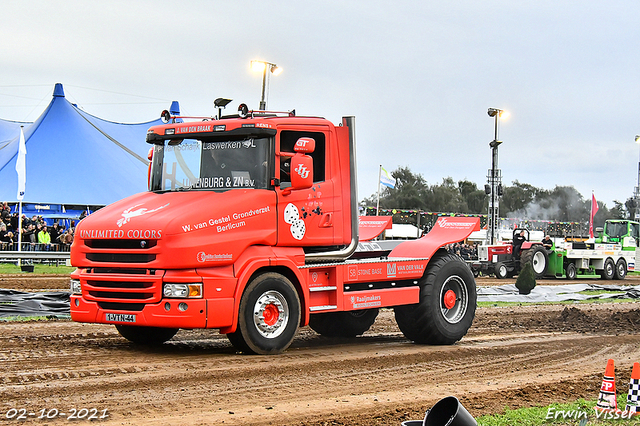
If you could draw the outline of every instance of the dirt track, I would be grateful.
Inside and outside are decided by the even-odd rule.
[[[0,380],[0,423],[11,408],[33,411],[30,423],[46,424],[37,418],[43,409],[56,409],[67,414],[70,409],[95,408],[100,416],[106,409],[109,416],[103,423],[133,425],[196,424],[317,425],[400,425],[402,420],[422,418],[426,409],[445,396],[456,395],[473,416],[524,406],[597,398],[607,358],[615,358],[619,392],[626,392],[632,363],[640,360],[640,303],[569,306],[547,306],[479,309],[472,329],[462,341],[452,346],[421,346],[408,343],[396,327],[391,310],[383,310],[373,328],[360,339],[325,339],[307,328],[301,330],[292,347],[280,356],[248,356],[236,354],[226,338],[211,331],[181,331],[169,342],[156,350],[137,347],[120,338],[112,326],[53,321],[22,323],[0,323],[0,358],[4,370]],[[60,414],[55,423],[67,422]]]

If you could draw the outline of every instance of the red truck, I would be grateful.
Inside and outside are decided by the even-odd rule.
[[[360,242],[356,186],[355,118],[346,116],[338,127],[323,118],[249,110],[242,104],[238,114],[187,122],[164,113],[167,124],[151,127],[146,135],[150,150],[149,191],[123,199],[88,216],[79,223],[71,250],[71,263],[77,268],[71,275],[71,316],[74,321],[113,324],[123,337],[138,344],[159,344],[172,338],[179,329],[211,328],[225,334],[236,348],[244,353],[271,354],[283,352],[291,343],[299,327],[308,325],[321,335],[354,337],[368,331],[382,307],[393,307],[399,328],[410,341],[428,344],[453,344],[466,334],[475,316],[476,290],[472,271],[460,257],[445,253],[444,245],[462,240],[479,227],[478,218],[440,218],[431,232],[418,240]]]

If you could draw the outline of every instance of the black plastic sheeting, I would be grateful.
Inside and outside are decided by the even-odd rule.
[[[67,318],[70,316],[70,292],[47,292],[31,293],[5,289],[0,289],[0,318],[13,317],[26,317],[39,316]]]
[[[594,299],[610,299],[631,298],[635,299],[640,298],[640,286],[601,285],[599,284],[577,284],[550,286],[537,286],[527,295],[521,295],[514,284],[508,284],[496,287],[478,287],[478,302],[548,302],[571,301],[578,301]],[[585,291],[607,291],[607,293],[592,295],[579,293]]]
[[[595,284],[578,284],[551,286],[537,286],[527,295],[521,295],[513,283],[501,286],[493,287],[478,287],[477,291],[478,295],[477,300],[481,302],[543,302],[576,301],[594,299],[621,298],[631,298],[636,299],[640,298],[640,286],[599,285]],[[31,293],[5,289],[0,289],[0,318],[13,317],[49,316],[65,318],[70,317],[70,292],[47,292]],[[586,290],[599,291],[607,291],[607,293],[595,295],[579,294]]]

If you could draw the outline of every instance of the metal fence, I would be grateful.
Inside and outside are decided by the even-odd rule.
[[[31,263],[54,263],[57,265],[61,263],[66,263],[70,256],[70,244],[43,244],[26,242],[22,242],[19,248],[19,243],[8,243],[2,242],[0,245],[0,262],[14,262],[19,259]]]

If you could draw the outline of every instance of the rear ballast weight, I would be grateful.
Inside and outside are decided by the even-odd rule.
[[[453,344],[466,334],[475,316],[476,290],[472,271],[460,257],[447,254],[443,246],[462,240],[479,227],[478,218],[439,218],[431,232],[419,240],[360,244],[357,209],[354,118],[346,116],[339,127],[322,118],[241,109],[240,116],[210,118],[194,125],[166,116],[167,124],[150,128],[146,139],[152,146],[148,192],[132,196],[97,211],[79,223],[70,259],[77,268],[72,274],[71,316],[74,321],[114,324],[122,336],[137,344],[159,344],[171,339],[179,329],[210,328],[227,335],[232,344],[243,353],[278,354],[290,346],[300,326],[310,325],[319,334],[336,337],[359,337],[372,326],[381,308],[393,308],[400,329],[410,341],[426,344]]]

